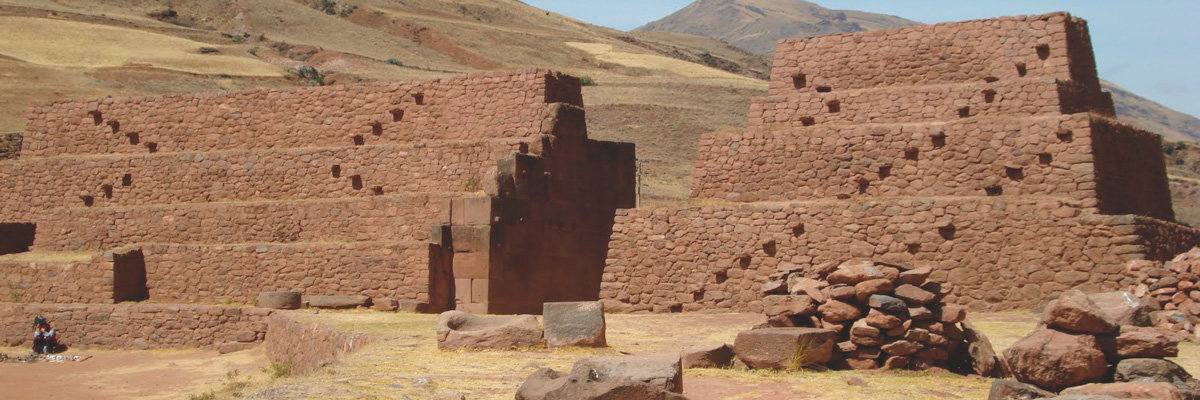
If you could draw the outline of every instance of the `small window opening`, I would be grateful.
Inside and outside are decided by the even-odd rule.
[[[363,188],[363,184],[362,179],[360,175],[354,175],[350,177],[350,179],[352,184],[352,188],[355,190],[360,190]]]
[[[946,144],[946,135],[941,134],[932,137],[931,140],[934,148],[943,148]]]
[[[1038,56],[1041,60],[1045,60],[1049,58],[1050,54],[1050,48],[1048,44],[1041,44],[1036,47],[1036,51]]]
[[[683,310],[682,304],[678,303],[676,303],[669,306],[669,312],[672,313],[681,313]]]
[[[90,195],[81,195],[80,198],[82,201],[84,206],[90,207],[94,205],[94,197]]]
[[[905,149],[904,156],[905,159],[914,161],[918,159],[920,151],[917,147],[909,147]]]
[[[392,109],[391,112],[393,119],[394,122],[399,122],[403,120],[404,116],[404,110],[402,109]]]
[[[382,195],[384,194],[384,190],[382,186],[375,185],[377,186],[372,186],[371,188],[373,195]]]
[[[792,80],[794,88],[799,89],[806,87],[807,83],[806,74],[797,74],[792,76]]]
[[[804,234],[805,232],[805,228],[804,224],[798,224],[792,228],[792,233],[793,237],[798,237]]]
[[[996,91],[992,89],[987,89],[982,92],[984,96],[985,103],[993,103],[995,99],[996,93]]]
[[[721,271],[716,273],[715,272],[714,278],[717,284],[718,283],[724,283],[728,278],[728,276],[726,271]]]
[[[762,243],[762,248],[764,252],[767,256],[774,257],[777,252],[777,244],[775,240],[770,240]]]
[[[103,196],[107,199],[111,199],[113,196],[113,186],[110,184],[105,184],[101,186],[101,187],[103,194]]]
[[[914,243],[912,244],[908,244],[907,247],[906,251],[910,254],[915,255],[915,254],[919,253],[921,246],[920,244]]]
[[[331,168],[331,174],[333,178],[339,178],[341,175],[341,169],[340,165],[333,165]]]
[[[156,153],[158,150],[157,143],[151,142],[149,142],[145,144],[149,153]]]
[[[952,225],[945,225],[938,228],[938,232],[941,237],[945,240],[950,240],[954,239],[956,232],[956,228]]]
[[[529,146],[528,143],[520,143],[518,147],[518,151],[523,154],[527,154],[529,150]]]
[[[815,118],[810,116],[811,117],[801,117],[800,120],[803,126],[811,126],[815,124]]]
[[[836,100],[831,100],[827,102],[826,103],[826,104],[830,113],[835,113],[840,112],[840,101]]]
[[[990,186],[985,188],[985,192],[987,196],[999,196],[1003,194],[1003,190],[1002,187],[998,186]]]
[[[382,135],[383,131],[382,124],[378,122],[375,122],[371,124],[371,126],[372,134],[377,136]]]
[[[363,136],[361,135],[353,135],[352,140],[353,144],[357,146],[361,146],[365,144],[365,140]]]
[[[961,118],[967,118],[971,116],[970,111],[970,107],[962,107],[958,109],[958,116]]]
[[[100,125],[103,121],[102,113],[97,110],[93,110],[88,112],[88,115],[91,116],[95,125]]]
[[[1005,175],[1010,179],[1016,181],[1021,181],[1024,177],[1023,168],[1013,167],[1006,167]]]
[[[832,88],[829,86],[817,86],[815,91],[822,93],[828,93],[832,91]]]
[[[113,120],[112,121],[108,121],[107,124],[111,129],[112,133],[118,133],[120,129],[120,125],[119,121]]]
[[[132,175],[127,173],[123,175],[122,180],[121,182],[122,186],[127,187],[132,185]]]
[[[1060,142],[1069,142],[1073,141],[1073,132],[1069,130],[1064,129],[1056,132],[1056,136]]]
[[[1026,64],[1024,62],[1020,62],[1015,64],[1017,72],[1020,77],[1022,77],[1026,76],[1027,72]]]
[[[411,95],[413,99],[416,105],[423,105],[424,103],[424,94],[422,93],[415,93]]]
[[[858,194],[866,194],[870,186],[870,181],[863,178],[859,178],[856,182],[857,186],[857,190]]]
[[[703,290],[699,290],[693,293],[693,301],[698,302],[704,300],[705,291]]]
[[[992,76],[988,76],[984,78],[984,81],[988,83],[993,83],[999,81],[999,78]]]
[[[127,132],[126,135],[131,145],[136,145],[140,143],[140,136],[138,132]]]
[[[1053,161],[1053,156],[1049,153],[1040,153],[1038,156],[1039,163],[1043,165],[1048,165],[1052,163]]]
[[[887,177],[891,176],[892,168],[892,166],[888,165],[884,165],[886,166],[881,166],[878,171],[878,177],[881,179],[887,178]]]
[[[746,255],[738,258],[738,264],[742,269],[747,268],[750,266],[751,262],[751,257],[748,255]]]

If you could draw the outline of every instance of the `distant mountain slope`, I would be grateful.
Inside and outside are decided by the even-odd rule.
[[[1180,112],[1133,93],[1107,81],[1102,81],[1103,89],[1112,93],[1118,116],[1124,122],[1161,135],[1167,140],[1174,141],[1200,142],[1200,119],[1188,114]]]
[[[783,38],[808,37],[822,35],[917,25],[920,23],[893,16],[850,10],[831,10],[809,2],[797,0],[699,0],[664,18],[639,27],[634,30],[682,33],[715,38],[757,54],[772,55],[777,40]]]

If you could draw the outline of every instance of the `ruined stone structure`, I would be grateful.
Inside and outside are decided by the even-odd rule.
[[[956,289],[946,300],[984,310],[1036,306],[1068,288],[1111,291],[1124,287],[1123,265],[1130,259],[1165,260],[1200,243],[1200,232],[1174,223],[1159,136],[1115,122],[1111,97],[1099,88],[1086,22],[1063,13],[992,19],[781,41],[778,46],[768,95],[753,102],[746,131],[709,134],[702,138],[691,187],[694,206],[619,211],[600,294],[609,309],[642,311],[763,310],[761,287],[771,274],[801,265],[858,258],[934,267],[932,280],[952,283]]]
[[[51,102],[32,107],[19,158],[0,162],[0,254],[22,253],[0,258],[0,303],[118,303],[131,300],[192,303],[251,302],[261,291],[298,291],[306,295],[354,295],[420,301],[429,312],[459,307],[477,313],[541,312],[543,301],[596,300],[615,208],[633,206],[633,145],[588,140],[579,79],[543,70],[478,74],[429,82],[385,83],[294,89]]]

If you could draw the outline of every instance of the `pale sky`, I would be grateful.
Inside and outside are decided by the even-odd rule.
[[[927,0],[918,1],[881,0],[816,0],[824,7],[836,9],[851,9],[893,15],[924,23],[936,23],[1010,15],[1039,14],[1055,11],[1066,11],[1088,20],[1100,76],[1140,95],[1186,113],[1200,117],[1200,0],[1163,0],[1141,1],[1097,0]],[[563,0],[524,0],[528,4],[591,23],[623,30],[628,30],[668,15],[689,4],[691,0],[615,0],[595,1]]]

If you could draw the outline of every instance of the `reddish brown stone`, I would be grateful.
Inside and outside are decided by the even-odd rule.
[[[1031,383],[1047,390],[1056,391],[1083,383],[1096,382],[1103,377],[1107,369],[1105,357],[1092,336],[1084,335],[1074,335],[1049,329],[1039,329],[1015,343],[1005,351],[1004,355],[1014,377],[1021,382]]]

